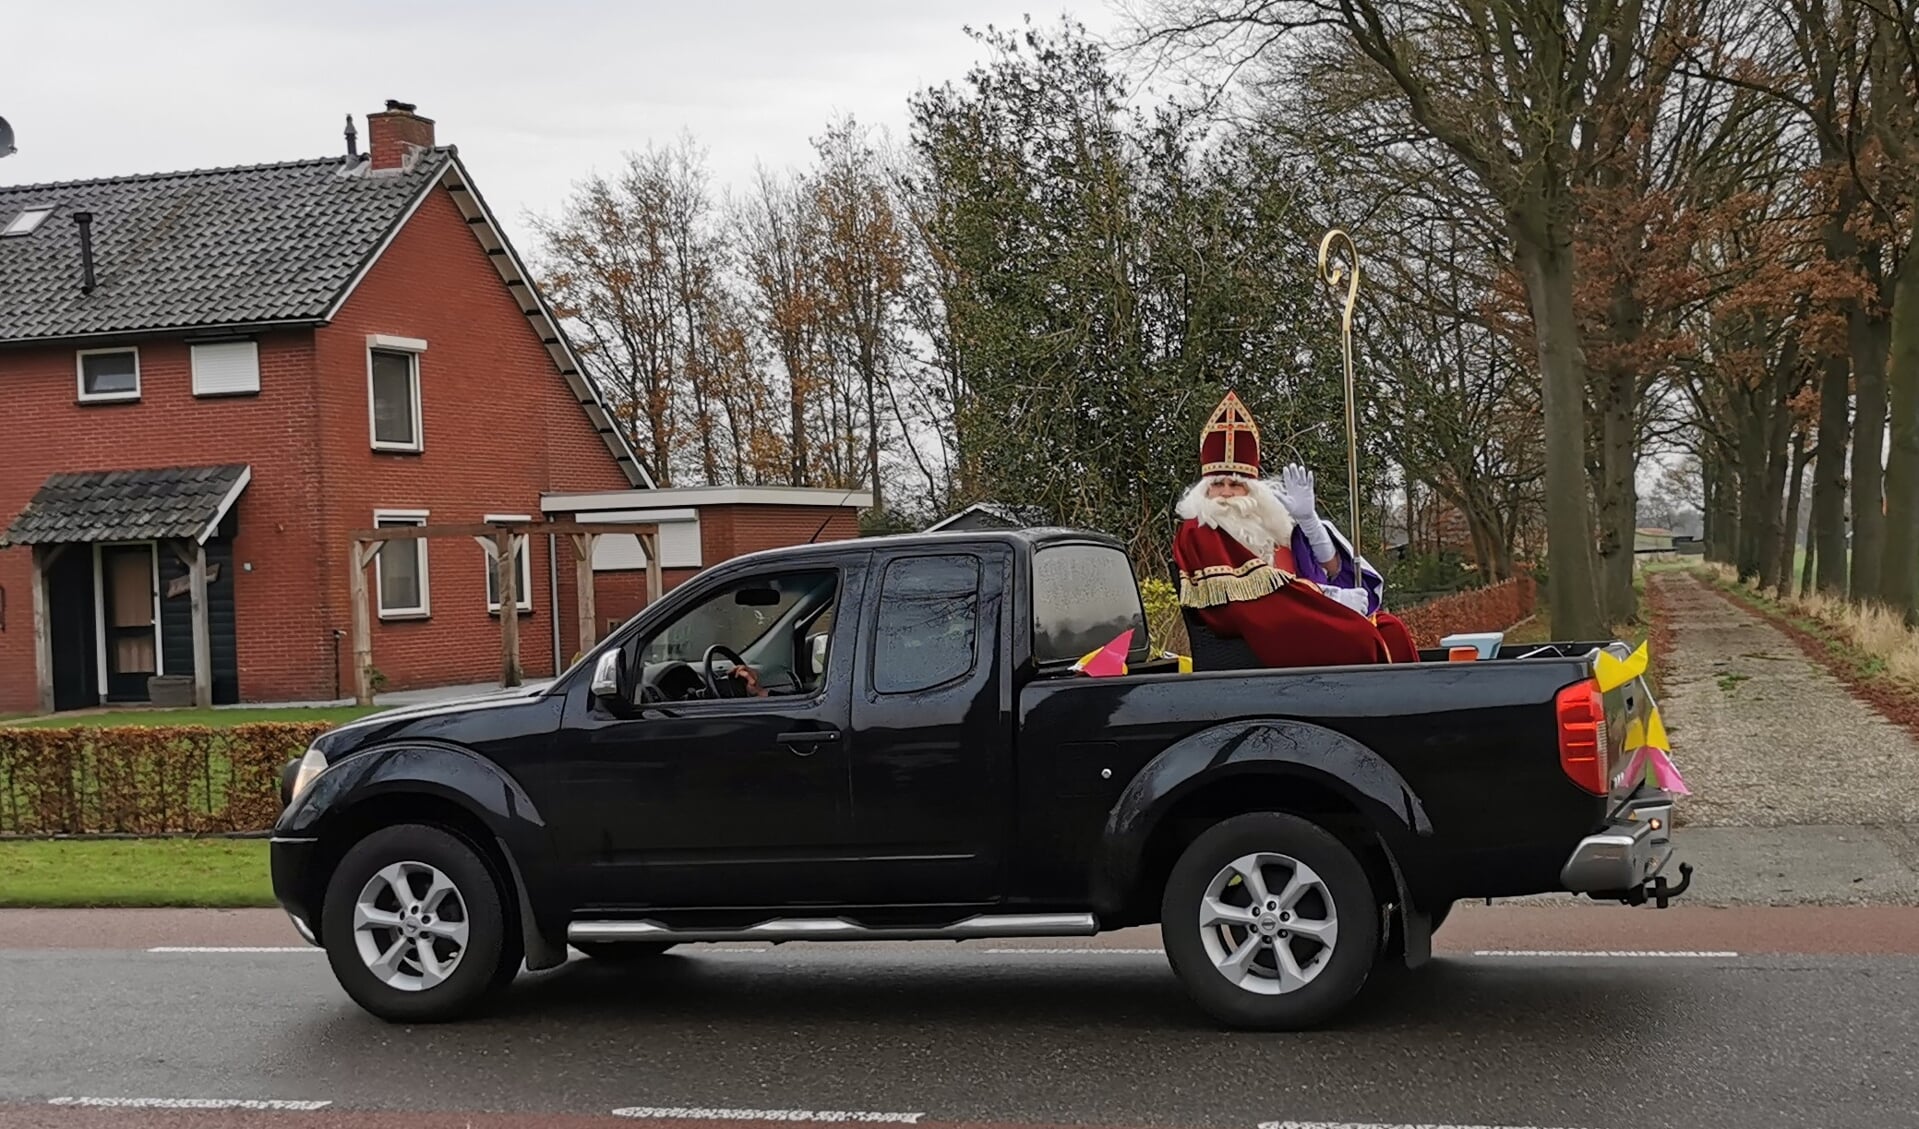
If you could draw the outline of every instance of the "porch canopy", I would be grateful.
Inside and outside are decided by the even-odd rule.
[[[42,712],[53,711],[53,666],[46,570],[69,546],[144,540],[167,545],[189,569],[196,702],[204,708],[212,702],[211,637],[208,614],[206,545],[250,480],[250,466],[233,464],[51,474],[0,538],[0,547],[29,546],[34,554],[33,596],[39,698]]]

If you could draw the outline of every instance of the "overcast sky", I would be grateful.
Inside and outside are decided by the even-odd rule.
[[[716,185],[746,186],[757,157],[776,167],[803,164],[824,122],[843,111],[904,136],[908,95],[927,84],[960,79],[980,53],[964,26],[1017,26],[1025,12],[1049,25],[1067,12],[1101,35],[1121,26],[1110,0],[635,0],[627,4],[548,0],[547,4],[466,2],[300,4],[206,0],[83,0],[78,4],[18,4],[0,24],[0,112],[14,127],[19,152],[0,160],[0,184],[19,184],[343,154],[344,117],[353,112],[365,151],[365,116],[391,98],[414,103],[435,122],[438,141],[456,144],[489,202],[523,250],[530,250],[522,209],[557,210],[575,179],[617,167],[622,151],[671,141],[685,128],[705,145]]]

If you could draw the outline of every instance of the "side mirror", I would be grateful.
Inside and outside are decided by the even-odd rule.
[[[594,698],[619,703],[623,698],[623,652],[617,646],[603,653],[598,657],[590,685],[590,692]]]
[[[822,632],[809,636],[809,663],[811,671],[816,675],[824,675],[829,652],[830,637],[828,633]]]

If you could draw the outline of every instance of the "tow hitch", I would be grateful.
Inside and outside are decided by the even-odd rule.
[[[1624,903],[1636,906],[1652,901],[1661,909],[1667,908],[1670,900],[1684,893],[1690,885],[1693,869],[1691,863],[1681,862],[1679,866],[1680,880],[1676,885],[1670,884],[1664,875],[1657,875],[1644,884],[1631,890],[1621,899]]]

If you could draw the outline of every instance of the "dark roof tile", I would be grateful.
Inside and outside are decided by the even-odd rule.
[[[6,545],[81,543],[124,540],[198,539],[217,521],[251,473],[245,464],[63,473],[50,476],[0,539]]]
[[[0,187],[0,229],[26,208],[52,205],[56,210],[27,236],[0,237],[0,342],[319,319],[429,183],[443,173],[452,149],[428,149],[404,169],[370,172],[364,161],[348,170],[344,157],[15,187]],[[71,216],[90,210],[96,289],[83,295],[79,231]]]

